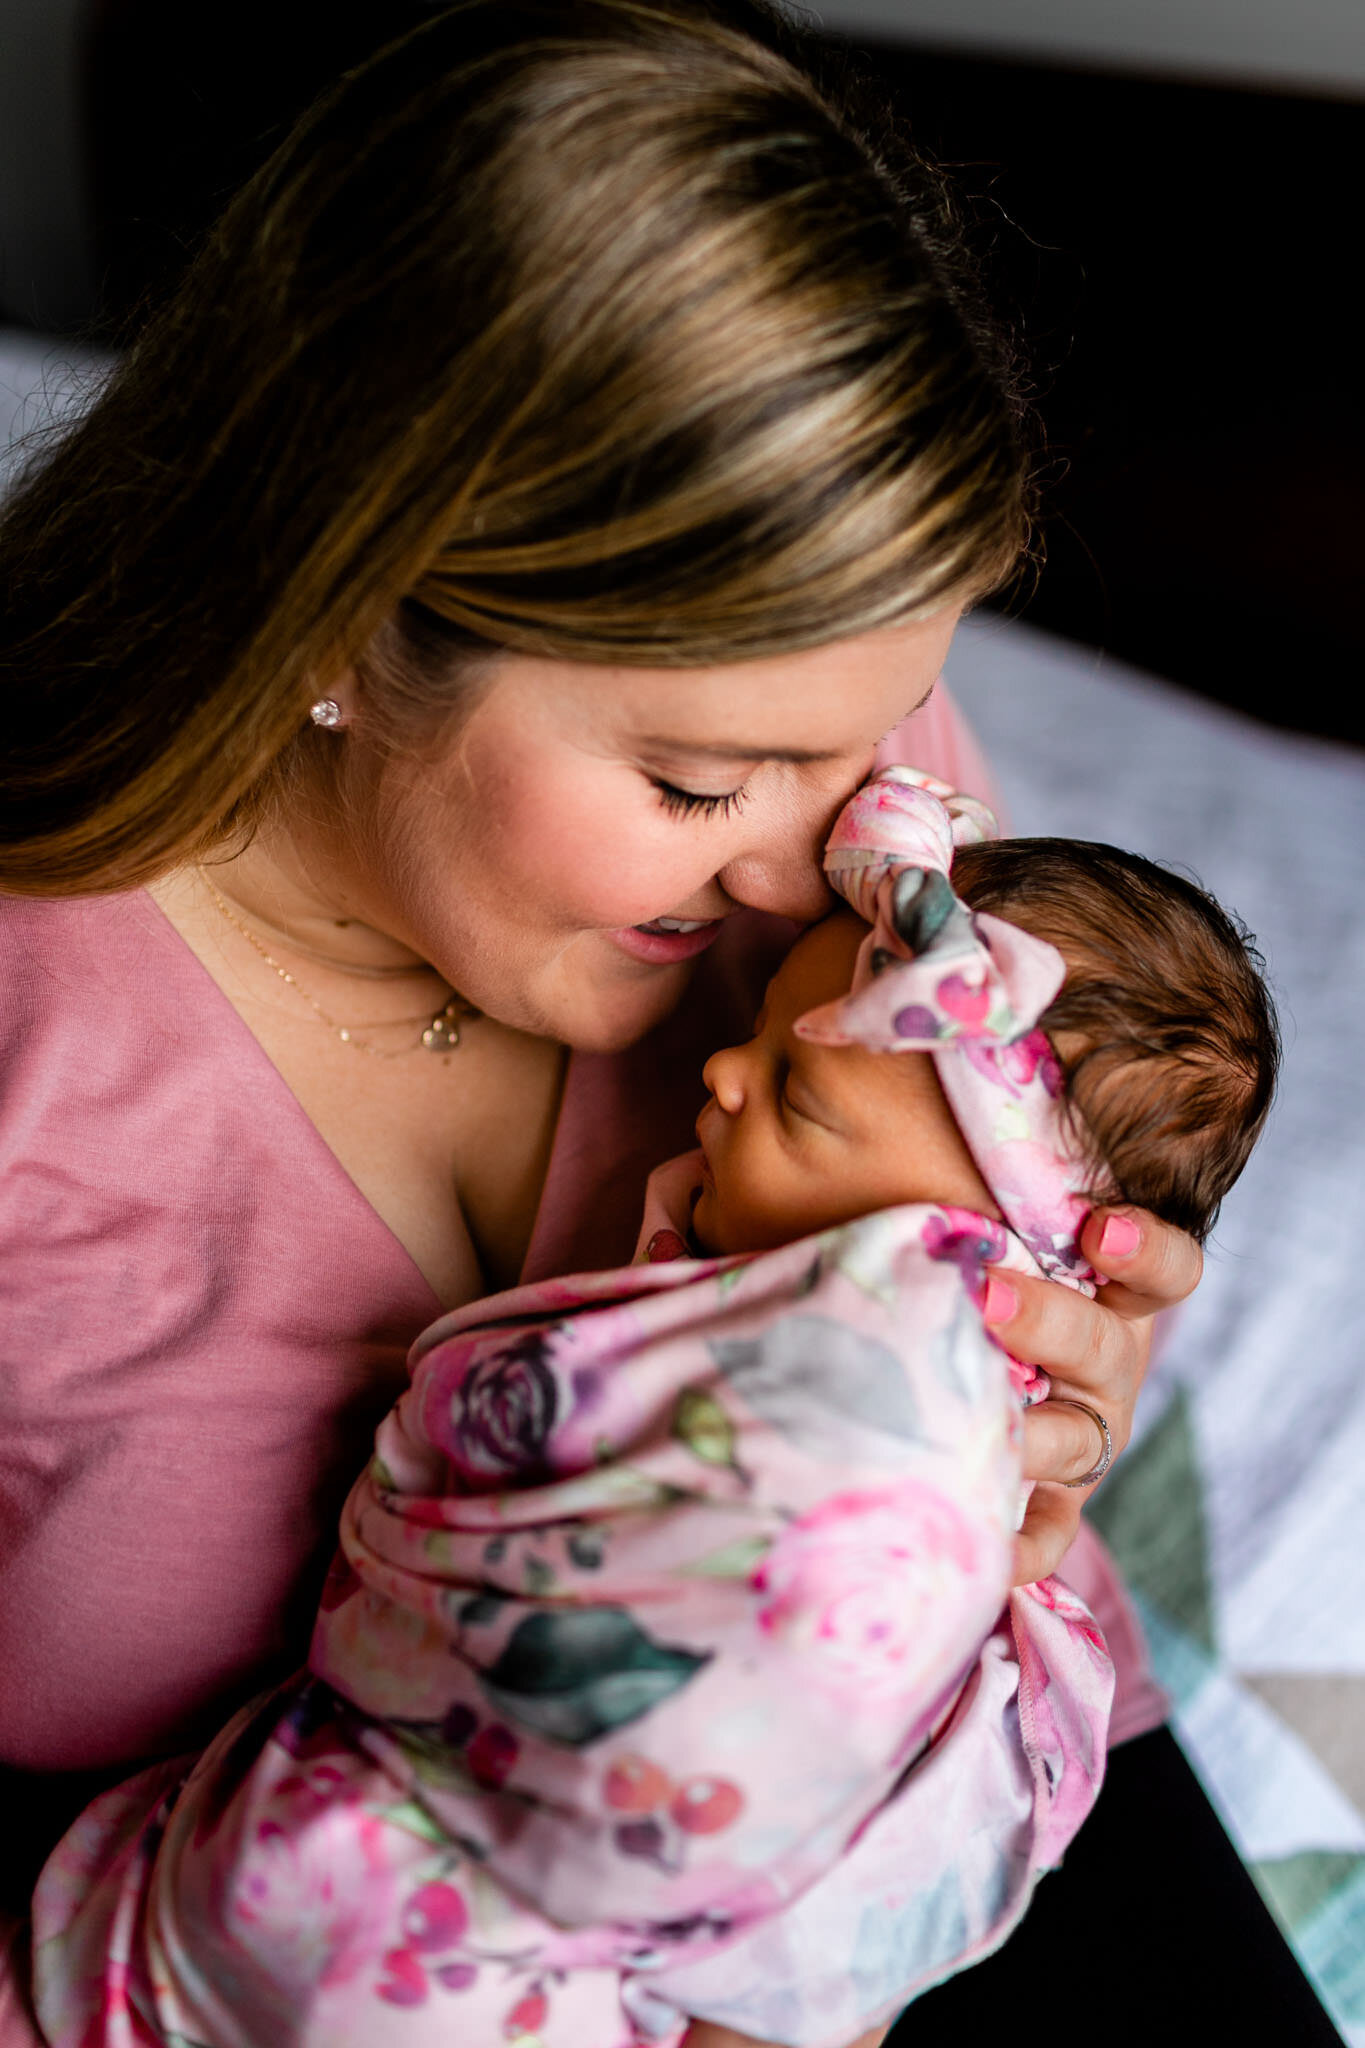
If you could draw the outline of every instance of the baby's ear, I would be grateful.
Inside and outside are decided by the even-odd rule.
[[[952,914],[956,900],[948,879],[942,872],[934,869],[906,868],[896,877],[892,895],[892,913],[894,928],[914,957],[924,952]]]

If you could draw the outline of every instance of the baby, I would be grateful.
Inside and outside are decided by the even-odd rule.
[[[636,1266],[520,1288],[444,1318],[414,1346],[411,1381],[350,1500],[306,1675],[246,1711],[192,1768],[165,1765],[98,1801],[49,1862],[34,1908],[38,2007],[55,2048],[112,2040],[133,2011],[154,2040],[355,2048],[519,2041],[523,2048],[607,2048],[679,2040],[690,2014],[803,2048],[838,2048],[1003,1940],[1091,1807],[1102,1771],[1113,1667],[1087,1609],[1059,1580],[1008,1590],[1019,1495],[1019,1404],[1049,1390],[986,1335],[976,1305],[991,1269],[1012,1268],[1092,1287],[1076,1238],[1089,1204],[1122,1196],[1203,1235],[1264,1120],[1277,1063],[1273,1014],[1240,935],[1197,889],[1112,849],[1049,841],[985,844],[989,814],[926,777],[888,769],[849,802],[832,837],[826,867],[850,906],[801,938],[770,987],[754,1038],[709,1062],[701,1150],[652,1177]]]
[[[842,814],[825,861],[833,882],[852,906],[811,928],[773,980],[751,1043],[716,1054],[704,1071],[711,1098],[699,1121],[702,1185],[691,1224],[694,1243],[714,1252],[756,1251],[898,1201],[946,1202],[1022,1225],[993,1195],[1012,1121],[1002,1097],[1021,1103],[1036,1077],[1063,1114],[1041,1114],[1050,1144],[1080,1166],[1081,1207],[1131,1201],[1204,1241],[1259,1135],[1274,1091],[1279,1055],[1274,1011],[1246,938],[1204,891],[1150,862],[1108,846],[1061,839],[990,840],[987,810],[909,769],[886,769]],[[1057,1245],[1040,1255],[1052,1277],[1082,1277]],[[991,1010],[1020,988],[1026,959],[1037,975],[1018,1010]],[[987,926],[994,974],[969,972]],[[947,801],[939,818],[912,808],[916,789]],[[953,832],[952,887],[938,867],[945,827]],[[1037,1028],[1016,1029],[1030,1000],[1037,1005]],[[902,1055],[893,1076],[880,1052]],[[854,999],[829,1000],[854,983]]]

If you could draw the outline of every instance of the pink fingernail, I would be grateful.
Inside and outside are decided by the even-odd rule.
[[[1009,1320],[1017,1312],[1018,1298],[1014,1289],[993,1275],[987,1279],[983,1303],[983,1318],[989,1324],[998,1324]]]
[[[1099,1251],[1102,1257],[1120,1259],[1131,1255],[1138,1247],[1142,1235],[1138,1226],[1129,1216],[1113,1214],[1106,1219],[1099,1241]]]

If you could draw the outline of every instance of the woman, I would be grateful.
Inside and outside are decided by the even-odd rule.
[[[1007,574],[1027,536],[1026,471],[1016,393],[955,246],[948,202],[928,170],[832,107],[791,33],[754,0],[473,3],[436,18],[341,84],[243,193],[83,424],[12,501],[1,536],[9,694],[4,832],[6,1258],[4,1752],[21,1826],[9,1873],[16,1912],[46,1848],[95,1787],[202,1740],[242,1698],[298,1662],[339,1503],[400,1380],[406,1343],[437,1311],[516,1278],[623,1257],[645,1169],[688,1138],[703,1055],[740,1025],[777,947],[827,903],[817,859],[827,825],[886,734],[927,697],[961,609]],[[1148,1217],[1096,1215],[1084,1245],[1111,1282],[1101,1303],[1026,1282],[990,1310],[1010,1345],[1102,1412],[1123,1449],[1156,1309],[1190,1290],[1198,1252]],[[1074,1409],[1030,1414],[1026,1466],[1038,1487],[1019,1549],[1022,1580],[1052,1569],[1073,1538],[1095,1431]],[[927,765],[969,786],[981,773],[950,711],[930,707],[908,739]],[[13,1982],[5,2042],[30,2039]],[[1092,1548],[1076,1565],[1087,1591],[1106,1583]],[[1139,1685],[1130,1734],[1158,1718]]]

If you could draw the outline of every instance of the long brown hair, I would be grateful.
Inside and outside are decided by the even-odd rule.
[[[822,50],[759,0],[465,0],[338,82],[227,209],[172,300],[146,327],[89,413],[17,490],[0,525],[0,665],[5,681],[0,797],[0,889],[53,894],[134,886],[257,817],[310,740],[307,703],[349,661],[388,715],[449,716],[473,655],[505,648],[576,660],[694,667],[807,648],[978,594],[1007,574],[1028,534],[1023,416],[1009,362],[982,311],[945,188],[934,171],[821,80]]]

